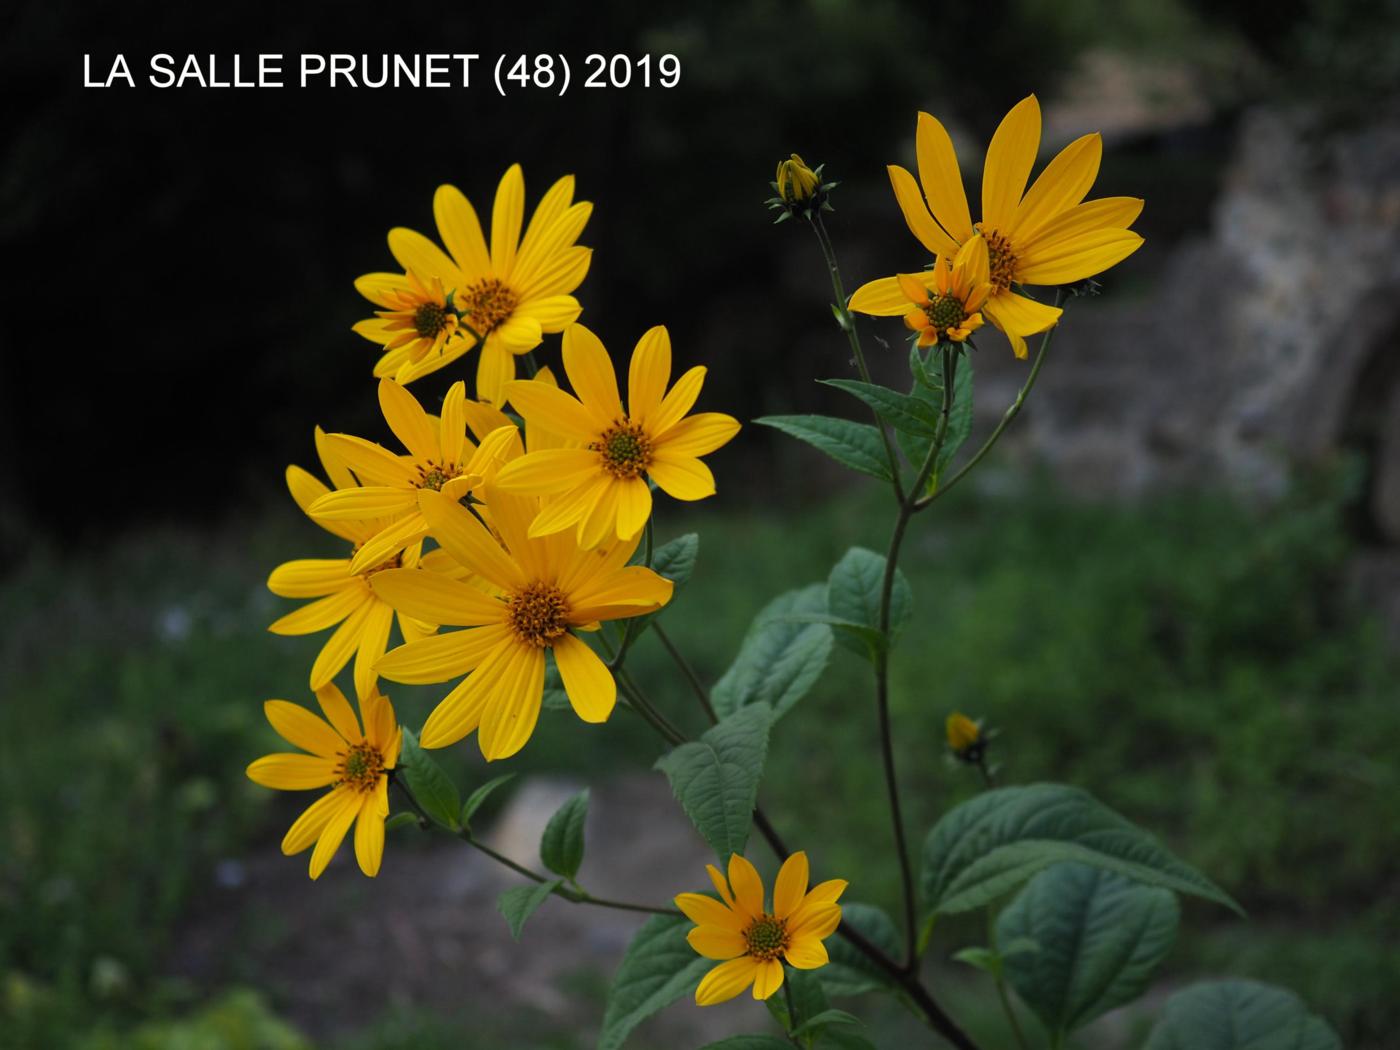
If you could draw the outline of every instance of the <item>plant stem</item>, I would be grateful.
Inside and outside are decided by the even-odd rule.
[[[1058,324],[1044,333],[1030,372],[1012,404],[1008,408],[992,433],[972,457],[944,483],[940,484],[934,493],[915,500],[914,509],[920,512],[952,488],[978,465],[996,443],[1018,414],[1037,379],[1058,326]],[[1056,291],[1055,307],[1060,307],[1063,295],[1062,291]]]
[[[659,622],[655,622],[650,626],[657,638],[670,655],[680,671],[687,680],[711,723],[716,725],[719,721],[719,717],[704,686],[693,668],[662,628]]]
[[[847,307],[847,300],[834,249],[820,212],[815,217],[809,220],[818,240],[829,271],[840,325],[847,335],[857,369],[863,382],[871,383],[871,376],[863,352],[854,319]],[[871,412],[885,448],[896,498],[901,503],[905,502],[900,477],[900,463],[883,420],[872,406]]]
[[[584,891],[560,885],[553,894],[573,903],[583,903],[611,909],[659,915],[681,915],[677,909],[657,907],[596,897]],[[473,837],[469,829],[464,828],[456,833],[456,837],[515,872],[537,883],[549,881],[548,877],[529,868],[500,853]],[[419,818],[421,825],[436,828],[440,826],[423,809],[407,785],[396,777],[390,780],[401,792]]]
[[[836,932],[873,962],[891,978],[908,997],[928,1024],[959,1050],[980,1050],[941,1007],[922,984],[917,973],[917,959],[914,968],[902,966],[852,926],[843,923]],[[686,738],[647,716],[653,709],[639,693],[625,672],[619,672],[619,682],[632,704],[672,746],[686,742]],[[791,852],[765,812],[756,806],[753,816],[754,824],[780,861],[787,859]],[[691,680],[712,721],[718,721],[698,676]],[[664,643],[675,659],[683,662],[683,656],[667,639]]]
[[[901,877],[905,941],[904,970],[911,973],[916,969],[918,930],[913,872],[904,828],[897,776],[889,702],[889,640],[893,592],[902,544],[917,498],[933,468],[945,442],[950,418],[957,359],[955,350],[944,348],[942,352],[943,396],[937,431],[907,497],[901,500],[886,554],[880,597],[878,629],[887,642],[874,654],[876,697],[883,768]]]
[[[1015,1036],[1018,1046],[1023,1050],[1029,1050],[1029,1045],[1015,1013],[1006,991],[1005,982],[1001,977],[997,977],[995,981],[996,989],[1003,1008]]]

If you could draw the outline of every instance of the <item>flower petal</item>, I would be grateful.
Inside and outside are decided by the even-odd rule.
[[[337,764],[334,759],[313,755],[294,753],[274,753],[259,758],[248,766],[246,772],[250,779],[263,786],[280,790],[299,790],[325,787],[334,783],[338,777]]]
[[[747,942],[742,933],[735,929],[713,925],[697,925],[688,932],[687,941],[697,953],[707,958],[720,961],[732,959],[744,955],[747,950]]]
[[[394,434],[419,462],[431,462],[438,458],[440,450],[437,430],[416,398],[403,387],[392,380],[385,378],[380,381],[378,388],[379,403],[385,419]]]
[[[385,838],[385,819],[388,813],[387,792],[387,777],[376,786],[376,790],[362,800],[357,816],[354,844],[357,860],[362,871],[367,876],[376,877],[381,867]]]
[[[1096,132],[1079,137],[1064,148],[1046,167],[1031,186],[1017,208],[1008,233],[1017,243],[1032,236],[1048,222],[1082,202],[1097,176],[1102,158],[1102,136]]]
[[[507,639],[511,629],[504,623],[434,635],[399,646],[383,657],[376,666],[378,673],[392,681],[410,684],[428,684],[451,680],[466,674],[481,664],[490,653]]]
[[[571,385],[590,417],[606,426],[623,414],[614,368],[606,349],[596,335],[585,326],[575,323],[565,330],[562,341],[563,363]]]
[[[305,708],[285,700],[274,700],[264,702],[265,715],[276,732],[294,746],[324,758],[334,758],[347,749],[346,741],[325,721]]]
[[[680,421],[693,407],[702,389],[707,370],[704,366],[694,366],[683,374],[663,400],[650,422],[650,427],[653,433],[663,433]]]
[[[315,691],[319,706],[331,726],[349,743],[359,743],[364,737],[360,723],[343,692],[333,683],[329,683]]]
[[[478,727],[487,702],[493,695],[499,681],[499,672],[521,647],[513,638],[502,640],[497,648],[490,652],[472,672],[435,706],[424,725],[420,737],[420,744],[426,748],[438,748],[447,746],[460,740]]]
[[[483,756],[490,762],[515,755],[530,738],[537,722],[542,703],[545,662],[542,650],[519,644],[516,652],[497,677],[496,692],[483,712],[478,732],[478,740]]]
[[[754,982],[759,963],[748,955],[722,963],[709,971],[701,981],[696,991],[696,1003],[701,1006],[713,1005],[732,999],[741,993]]]
[[[1035,96],[1031,94],[1017,104],[1003,119],[993,136],[987,152],[982,183],[982,228],[1008,232],[1039,150],[1041,123],[1039,104]]]
[[[918,117],[916,140],[919,180],[931,211],[938,224],[957,242],[964,242],[974,234],[968,204],[956,155],[950,136],[942,124],[929,114],[921,112]]]
[[[343,786],[326,793],[303,811],[289,829],[281,843],[281,849],[284,855],[293,855],[310,847],[319,837],[331,816],[342,808],[351,789]]]
[[[375,665],[385,655],[395,610],[381,599],[368,603],[358,635],[358,643],[353,672],[353,679],[357,697],[367,697],[377,686]]]
[[[667,329],[663,326],[655,326],[646,332],[636,345],[630,361],[628,387],[628,414],[632,420],[644,426],[660,406],[670,379],[672,363],[671,343]]]
[[[695,501],[714,495],[716,490],[713,474],[703,462],[693,457],[681,455],[672,456],[669,452],[656,455],[648,469],[648,474],[666,493],[677,499],[685,501]]]
[[[674,898],[674,903],[690,920],[700,926],[717,927],[739,932],[746,926],[746,920],[739,916],[722,902],[706,895],[694,893],[681,893]]]
[[[495,480],[494,487],[504,492],[539,494],[556,494],[576,487],[580,484],[602,474],[600,453],[586,448],[559,448],[529,453],[505,465]]]
[[[722,413],[699,413],[686,417],[654,439],[653,446],[667,457],[697,457],[714,451],[730,441],[740,431],[740,424],[734,417]]]
[[[327,684],[344,668],[359,645],[370,609],[377,603],[371,598],[365,600],[347,617],[340,624],[323,645],[310,670],[309,684],[312,690],[318,690]]]
[[[467,583],[416,569],[392,569],[376,573],[370,580],[371,588],[379,598],[399,611],[422,620],[445,625],[471,627],[504,622],[505,606],[501,601]]]
[[[910,300],[904,290],[899,276],[892,276],[871,281],[860,287],[851,298],[848,306],[849,310],[873,316],[897,316],[906,312],[910,306]]]
[[[339,808],[332,811],[318,839],[310,861],[309,871],[312,879],[318,879],[342,843],[346,834],[360,811],[360,797],[358,792],[349,791],[342,798]]]
[[[1143,199],[1127,197],[1110,197],[1084,202],[1057,215],[1034,233],[1018,239],[1017,251],[1032,256],[1044,246],[1064,241],[1095,230],[1110,228],[1126,229],[1138,218],[1144,205]]]
[[[788,963],[798,969],[809,970],[819,968],[828,964],[830,960],[828,952],[821,940],[810,936],[792,939],[784,955]]]
[[[570,634],[565,634],[556,640],[553,647],[554,658],[570,703],[579,718],[588,723],[600,723],[606,721],[615,706],[617,689],[613,674],[593,650],[580,639]]]
[[[440,277],[445,287],[460,288],[464,282],[463,275],[455,263],[435,244],[421,233],[402,227],[397,227],[389,231],[388,242],[391,253],[405,272],[412,271],[422,280]]]
[[[598,439],[602,429],[578,400],[566,392],[538,380],[524,380],[509,383],[504,393],[510,403],[529,425],[581,443],[588,443]]]
[[[736,909],[745,912],[750,919],[764,914],[764,890],[761,878],[752,863],[740,854],[734,853],[729,857],[728,870],[728,880],[736,901]]]
[[[477,279],[491,273],[491,260],[477,214],[467,198],[454,186],[446,184],[438,187],[433,199],[433,210],[439,234],[445,246],[465,276]]]
[[[520,239],[524,213],[525,190],[522,170],[519,164],[512,164],[501,179],[494,198],[491,224],[491,258],[495,274],[502,279],[508,279],[515,260]]]
[[[1027,284],[1056,285],[1075,282],[1105,271],[1137,250],[1143,242],[1141,235],[1127,229],[1101,229],[1056,242],[1043,242],[1032,254],[1021,259],[1018,266],[1018,279]]]
[[[460,564],[502,589],[513,589],[523,586],[527,581],[521,569],[490,532],[470,511],[438,493],[428,490],[420,493],[419,502],[425,518],[431,527],[432,535]],[[456,621],[434,621],[444,623]]]
[[[896,198],[910,231],[931,254],[953,255],[957,251],[958,244],[933,218],[913,175],[901,166],[889,165],[887,169]]]
[[[773,913],[776,918],[785,919],[794,912],[801,903],[807,891],[809,875],[809,862],[805,852],[799,851],[789,856],[781,867],[774,885],[773,904]]]
[[[286,562],[276,568],[268,577],[267,586],[271,592],[282,597],[291,598],[320,597],[331,594],[355,583],[355,577],[349,573],[349,558],[336,559],[302,559]]]
[[[756,968],[753,989],[753,998],[760,1001],[768,999],[772,995],[781,987],[784,979],[784,971],[782,963],[775,959],[759,962]]]

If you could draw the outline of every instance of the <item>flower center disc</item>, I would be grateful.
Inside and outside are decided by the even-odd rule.
[[[518,304],[518,296],[498,279],[488,278],[467,286],[455,297],[455,303],[466,313],[466,323],[481,336],[491,333],[509,318]]]
[[[419,304],[414,314],[413,323],[417,332],[421,337],[432,339],[447,326],[447,314],[444,308],[432,301]]]
[[[507,598],[510,625],[519,639],[526,644],[539,648],[551,647],[554,641],[566,633],[567,627],[568,604],[562,591],[551,585],[536,582]]]
[[[744,932],[749,955],[764,961],[770,961],[782,955],[789,943],[785,920],[766,915],[756,919]]]
[[[462,472],[458,469],[450,468],[434,463],[429,463],[417,467],[420,477],[417,487],[439,491],[447,481],[459,476]]]
[[[936,328],[941,336],[950,328],[955,328],[963,322],[967,316],[962,303],[957,297],[951,294],[942,294],[929,302],[924,311],[931,325]]]
[[[352,745],[342,757],[338,771],[340,783],[347,784],[361,792],[367,792],[374,789],[384,773],[383,758],[379,750],[368,743]]]
[[[1017,256],[1013,252],[1008,238],[996,231],[983,231],[982,235],[987,245],[989,256],[989,278],[995,292],[1005,291],[1011,284],[1015,278],[1018,262]]]
[[[650,439],[640,426],[624,418],[602,433],[600,440],[589,446],[594,450],[600,452],[604,469],[616,478],[630,480],[641,476],[652,463],[652,447]]]

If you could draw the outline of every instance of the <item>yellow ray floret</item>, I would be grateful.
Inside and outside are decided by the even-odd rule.
[[[1052,160],[1027,191],[1026,186],[1040,146],[1042,115],[1033,94],[1016,105],[1001,122],[988,148],[983,173],[980,222],[973,222],[951,138],[942,124],[928,113],[919,113],[916,141],[919,178],[897,164],[888,167],[894,194],[912,233],[932,255],[954,258],[961,247],[979,233],[987,242],[991,292],[983,308],[988,319],[1006,334],[1019,358],[1027,355],[1025,337],[1053,327],[1061,311],[1012,290],[1013,285],[1065,285],[1088,278],[1122,261],[1142,244],[1142,237],[1128,229],[1142,210],[1142,199],[1122,197],[1083,201],[1098,174],[1103,142],[1096,132],[1073,141]]]
[[[696,925],[688,935],[688,942],[698,954],[722,963],[708,972],[697,987],[696,1003],[705,1007],[734,998],[751,986],[754,999],[765,1000],[781,987],[784,977],[783,962],[800,969],[817,969],[830,961],[823,940],[834,932],[842,920],[838,900],[848,885],[844,880],[829,880],[809,889],[809,864],[805,852],[797,852],[785,860],[775,882],[771,907],[765,905],[765,890],[760,876],[751,863],[737,853],[730,855],[727,878],[712,865],[706,867],[720,899],[693,893],[678,894],[674,903]]]
[[[374,443],[348,434],[329,435],[326,443],[360,480],[361,484],[324,495],[310,505],[310,514],[325,521],[362,521],[389,518],[392,522],[361,543],[350,564],[356,573],[387,564],[397,553],[428,535],[429,527],[420,511],[417,496],[420,491],[440,491],[455,500],[464,497],[497,469],[504,445],[514,438],[504,432],[487,435],[478,447],[466,437],[468,412],[464,384],[459,381],[448,390],[439,419],[429,416],[410,392],[392,380],[384,379],[379,384],[379,401],[387,424],[409,453],[401,457]]]
[[[423,747],[444,747],[476,731],[483,756],[493,761],[519,752],[533,732],[541,706],[547,654],[552,655],[572,707],[581,720],[594,723],[607,720],[616,702],[616,683],[605,663],[573,632],[594,629],[602,622],[653,613],[670,599],[673,583],[645,567],[627,565],[637,540],[586,552],[567,534],[536,538],[527,535],[529,523],[539,507],[536,498],[506,495],[487,486],[483,492],[492,527],[453,500],[429,489],[418,495],[435,540],[472,576],[467,583],[419,572],[392,570],[377,574],[370,583],[378,595],[401,612],[420,617],[430,609],[434,622],[468,628],[409,643],[387,654],[377,670],[391,680],[408,683],[435,683],[466,676],[433,710],[420,734]]]
[[[247,767],[247,776],[258,784],[280,790],[303,790],[332,787],[294,822],[281,843],[284,854],[293,855],[315,845],[309,868],[311,879],[319,878],[354,823],[354,848],[360,868],[367,876],[376,876],[381,866],[384,844],[384,823],[389,811],[387,795],[389,771],[397,764],[402,737],[390,701],[376,692],[360,699],[360,719],[337,687],[332,684],[315,691],[324,719],[301,706],[284,700],[268,700],[263,707],[270,724],[286,741],[308,753],[276,753],[259,758]]]
[[[510,402],[530,426],[553,432],[564,439],[565,447],[533,452],[504,466],[495,483],[500,491],[552,496],[530,527],[532,537],[574,529],[583,547],[637,537],[651,514],[652,500],[648,478],[669,495],[682,500],[699,500],[715,493],[714,477],[699,457],[720,448],[740,430],[738,421],[720,412],[687,415],[699,395],[706,371],[701,365],[689,369],[668,392],[671,373],[671,349],[668,331],[659,325],[645,333],[634,349],[629,370],[629,398],[624,409],[611,359],[596,335],[577,323],[563,333],[564,368],[577,397],[538,382],[518,381],[507,387]]]
[[[367,581],[374,573],[388,567],[418,568],[430,571],[455,571],[455,564],[437,551],[421,557],[421,541],[414,541],[384,561],[356,569],[351,556],[379,532],[392,527],[396,519],[392,516],[361,521],[320,519],[310,513],[310,506],[332,491],[324,483],[298,466],[287,468],[287,483],[295,501],[319,526],[351,544],[350,556],[342,558],[297,559],[280,565],[268,576],[268,589],[284,598],[315,599],[272,623],[268,630],[281,635],[303,635],[335,628],[314,661],[310,674],[310,688],[316,691],[329,683],[353,657],[355,694],[361,698],[374,691],[377,679],[372,667],[386,650],[395,611],[374,594]],[[339,490],[356,488],[354,476],[332,450],[326,434],[316,428],[316,444],[326,475]],[[437,627],[400,614],[398,624],[405,642],[431,635]]]
[[[475,210],[461,191],[448,184],[437,188],[433,213],[444,250],[424,235],[400,226],[389,233],[389,248],[405,274],[367,274],[355,286],[366,298],[399,317],[399,328],[382,312],[377,319],[360,322],[354,330],[386,348],[375,368],[375,376],[391,376],[403,385],[451,363],[482,340],[477,373],[477,398],[500,405],[505,384],[515,376],[514,356],[528,352],[540,343],[544,333],[558,332],[578,317],[582,308],[572,294],[588,271],[592,250],[575,244],[591,214],[592,204],[573,201],[574,176],[561,177],[543,197],[524,231],[525,187],[520,165],[511,165],[499,183],[492,212],[489,248]],[[413,301],[411,316],[403,300],[411,274],[428,291],[439,281],[445,290],[441,317],[420,298]],[[450,313],[453,336],[441,337]]]
[[[906,326],[919,334],[918,345],[924,347],[943,342],[963,342],[984,323],[980,310],[992,291],[989,276],[989,259],[985,241],[978,235],[963,243],[950,267],[947,256],[939,255],[931,271],[876,280],[865,285],[852,296],[849,309],[877,316],[903,316]]]

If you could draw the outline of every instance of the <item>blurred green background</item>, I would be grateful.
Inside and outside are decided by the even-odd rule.
[[[614,944],[541,991],[495,1000],[477,985],[476,970],[557,950],[544,938],[513,946],[497,916],[463,958],[439,959],[382,995],[362,917],[413,911],[414,899],[386,899],[342,865],[315,892],[276,846],[297,805],[246,782],[243,767],[275,743],[259,707],[271,695],[305,701],[305,672],[321,640],[273,638],[264,627],[283,610],[261,583],[281,560],[338,553],[278,489],[286,461],[310,462],[310,425],[375,432],[367,351],[347,329],[362,313],[349,281],[385,264],[381,236],[392,223],[427,225],[431,187],[450,177],[481,204],[508,160],[524,157],[532,193],[566,170],[599,206],[584,240],[599,250],[579,297],[617,356],[655,320],[671,326],[679,354],[712,366],[703,406],[750,418],[768,411],[850,410],[810,384],[846,368],[814,242],[762,211],[773,162],[795,148],[843,182],[832,227],[853,285],[910,254],[882,169],[904,155],[915,109],[945,107],[981,138],[1011,102],[1036,89],[1046,110],[1087,54],[1168,65],[1209,101],[1205,117],[1111,142],[1097,192],[1145,195],[1147,248],[1107,280],[1108,299],[1141,300],[1177,243],[1206,227],[1241,111],[1260,105],[1316,107],[1340,127],[1363,124],[1396,100],[1396,4],[1006,1],[957,6],[813,1],[483,13],[419,9],[380,33],[367,12],[325,20],[268,6],[194,13],[155,4],[17,5],[2,46],[7,84],[37,101],[4,117],[3,240],[26,272],[3,320],[0,536],[8,547],[0,585],[0,1046],[169,1049],[591,1047]],[[1258,977],[1295,988],[1358,1050],[1384,1047],[1400,1023],[1396,831],[1400,672],[1390,626],[1355,586],[1357,561],[1374,553],[1365,456],[1340,447],[1289,470],[1289,484],[1262,503],[1218,479],[1088,497],[1029,450],[920,519],[907,552],[918,617],[894,666],[899,755],[914,836],[977,785],[943,757],[942,720],[955,707],[990,722],[1007,779],[1075,782],[1159,834],[1246,905],[1247,922],[1191,903],[1161,987],[1216,973]],[[318,93],[310,97],[107,96],[73,90],[82,51],[437,50],[435,38],[466,49],[673,51],[686,63],[683,89],[556,101]],[[811,471],[815,457],[751,427],[714,461],[723,491],[709,505],[660,509],[659,537],[700,532],[700,563],[665,622],[708,682],[723,673],[752,617],[776,592],[821,579],[849,545],[883,546],[887,509],[870,486]],[[775,739],[762,799],[786,831],[876,903],[896,903],[865,668],[839,649],[831,670]],[[652,765],[656,745],[622,713],[582,746],[573,716],[549,711],[513,788],[540,776],[629,785]],[[931,978],[954,1014],[978,1031],[997,1031],[987,990],[946,960],[981,931],[952,925],[935,944]],[[637,673],[676,721],[701,728],[662,652],[649,637],[635,651]],[[392,837],[386,864],[475,865],[408,829]],[[1145,1013],[1090,1037],[1085,1046],[1139,1046]],[[870,1003],[876,1041],[909,1037],[902,1021]],[[467,746],[451,759],[464,786],[490,775]],[[410,723],[436,699],[428,688],[393,694]],[[424,148],[437,132],[470,148]],[[636,1045],[676,1046],[660,1029]]]

